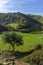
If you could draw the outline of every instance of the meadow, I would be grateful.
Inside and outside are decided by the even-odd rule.
[[[35,45],[40,44],[42,44],[43,46],[43,34],[34,34],[26,33],[16,32],[16,33],[21,35],[23,38],[23,45],[19,46],[15,46],[15,50],[18,51],[24,52],[29,51],[35,47]],[[9,45],[8,44],[4,44],[3,41],[2,36],[3,38],[4,33],[2,34],[0,34],[0,50],[9,50]],[[10,46],[10,51],[12,49]]]
[[[19,46],[16,46],[15,44],[15,50],[18,51],[24,52],[32,50],[37,44],[42,44],[43,46],[43,34],[36,34],[28,33],[16,32],[16,33],[21,35],[23,38],[23,45]],[[9,50],[9,44],[7,44],[3,43],[3,39],[2,38],[4,34],[3,32],[1,35],[0,33],[0,50]],[[16,26],[17,28],[18,24],[11,23],[13,24],[9,24],[10,26],[16,29]],[[11,46],[10,45],[10,50],[12,50]],[[7,32],[6,31],[6,33],[7,33]]]
[[[16,27],[20,24],[14,23],[16,24],[12,23],[13,24],[7,24],[16,29]]]

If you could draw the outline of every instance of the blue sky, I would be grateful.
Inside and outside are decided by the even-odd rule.
[[[43,17],[43,0],[0,0],[0,11],[1,13],[12,12],[20,12],[25,13],[28,14],[26,13],[31,14],[42,15]]]

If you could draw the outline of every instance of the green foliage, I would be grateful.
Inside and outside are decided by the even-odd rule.
[[[7,24],[9,25],[9,26],[14,28],[15,30],[18,26],[18,24],[16,23]]]
[[[38,21],[32,18],[26,17],[28,18],[26,22],[21,24],[22,23],[19,24],[18,29],[25,32],[25,31],[30,32],[37,31],[41,31],[42,29],[41,28],[42,24]]]
[[[33,65],[43,65],[43,50],[40,50],[36,51],[29,56],[30,60],[30,63]]]
[[[22,60],[31,64],[32,65],[43,65],[43,49],[39,49],[41,50],[35,50],[34,52],[27,56],[22,59]]]
[[[0,13],[0,23],[2,23],[2,22],[6,24],[9,23],[13,22],[11,23],[15,22],[24,23],[27,21],[29,22],[30,21],[33,19],[37,20],[38,21],[43,23],[43,17],[39,15],[40,16],[36,15],[28,15],[18,12],[16,13]]]
[[[20,13],[19,11],[18,13],[0,13],[0,24],[9,24],[9,23],[16,23],[19,24],[19,27],[17,29],[21,30],[22,31],[24,30],[24,33],[26,31],[26,32],[31,32],[31,31],[40,31],[40,30],[43,30],[43,23],[40,22],[43,22],[43,17],[40,16],[36,16],[36,15],[25,15],[26,14]],[[14,25],[15,26],[15,25]],[[22,29],[22,30],[21,29]]]
[[[12,47],[14,52],[14,46],[17,45],[18,46],[23,44],[22,36],[18,35],[15,33],[6,33],[3,37],[3,42],[6,43],[10,44]]]
[[[0,23],[0,33],[7,31],[13,31],[14,29],[14,28],[8,25],[1,25]]]
[[[25,20],[25,15],[19,12],[17,13],[0,13],[0,23],[2,24],[14,23],[12,22],[17,23],[15,22],[19,23],[23,23],[26,19]],[[2,23],[2,22],[3,22],[4,23]]]
[[[39,15],[33,15],[31,14],[26,16],[30,16],[35,19],[42,23],[43,23],[43,17]]]
[[[36,16],[36,15],[33,15],[33,16],[32,15],[29,15],[28,16],[22,13],[19,12],[18,13],[0,13],[0,23],[2,21],[2,22],[10,22],[11,21],[13,23],[13,22],[22,22],[22,23],[25,23],[26,21],[28,21],[28,20],[30,21],[33,20],[33,18],[36,18],[37,17],[37,19],[40,19],[41,18],[41,16]],[[4,21],[4,19],[6,20]],[[17,21],[17,20],[19,20]],[[38,17],[39,17],[39,18]],[[43,18],[43,17],[42,18]],[[2,19],[3,19],[3,20]],[[41,22],[41,21],[40,22]]]
[[[34,49],[35,50],[37,50],[42,49],[42,45],[41,44],[37,44]]]
[[[16,33],[20,35],[23,37],[23,45],[19,46],[15,46],[15,51],[17,51],[24,52],[29,51],[34,48],[35,45],[39,44],[43,45],[43,34],[32,34],[28,33],[30,34],[26,33],[22,33],[18,32]],[[9,50],[9,44],[3,44],[3,42],[2,38],[4,35],[5,34],[0,34],[0,50]],[[12,50],[12,47],[10,47],[10,50]],[[7,31],[6,33],[8,33]]]

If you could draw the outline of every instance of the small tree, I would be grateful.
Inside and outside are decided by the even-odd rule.
[[[5,34],[4,34],[3,38],[3,42],[6,43],[10,44],[12,47],[13,53],[14,51],[15,45],[18,45],[16,46],[24,44],[23,43],[22,36],[18,35],[15,33],[7,33]]]

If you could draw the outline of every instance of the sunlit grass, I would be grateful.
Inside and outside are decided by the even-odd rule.
[[[8,25],[10,25],[10,26],[16,29],[18,25],[16,22],[16,24],[12,23]]]
[[[23,38],[23,45],[19,46],[15,46],[15,50],[20,51],[24,51],[22,52],[28,51],[32,49],[33,49],[36,44],[43,44],[43,34],[31,34],[18,32],[16,33],[20,34]],[[0,50],[8,50],[9,49],[9,45],[8,44],[4,44],[2,38],[4,34],[0,34]],[[11,47],[10,48],[11,50]]]

